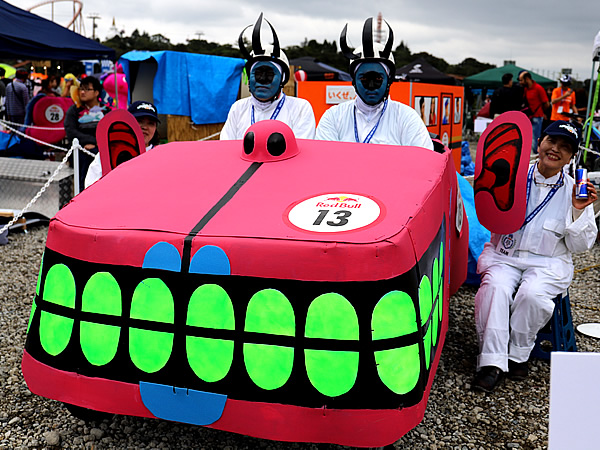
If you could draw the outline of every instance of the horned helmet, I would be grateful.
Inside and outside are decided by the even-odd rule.
[[[244,32],[253,25],[248,25],[240,34],[238,41],[240,50],[243,56],[247,60],[245,68],[248,75],[253,64],[260,61],[267,61],[275,63],[281,68],[282,73],[281,88],[290,80],[290,70],[288,58],[281,49],[277,35],[272,25],[265,19],[272,32],[273,38],[273,45],[267,45],[263,46],[261,43],[260,33],[263,17],[262,11],[254,26],[252,34],[252,50],[249,52],[244,43],[243,38]]]
[[[382,63],[389,69],[388,84],[388,89],[394,79],[396,69],[394,58],[392,53],[393,39],[393,32],[389,24],[385,21],[389,31],[386,44],[384,45],[373,40],[373,18],[369,18],[364,22],[362,37],[362,45],[352,51],[347,44],[347,23],[343,28],[340,38],[340,48],[345,57],[350,60],[350,72],[353,77],[353,85],[355,82],[354,74],[359,64],[367,62],[377,62]]]

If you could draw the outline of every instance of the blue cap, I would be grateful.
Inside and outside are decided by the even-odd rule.
[[[580,127],[571,123],[562,120],[558,120],[551,123],[543,132],[540,139],[543,139],[546,135],[555,136],[560,136],[566,139],[570,142],[574,153],[576,153],[579,147],[581,141],[582,135],[581,137],[582,132]]]
[[[160,123],[157,112],[156,107],[152,103],[145,101],[136,101],[129,106],[128,111],[136,118],[146,117],[152,119],[158,123]]]

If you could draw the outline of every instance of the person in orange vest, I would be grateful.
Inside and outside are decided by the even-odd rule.
[[[561,86],[554,89],[552,92],[551,100],[552,110],[550,119],[553,121],[558,120],[562,120],[569,121],[569,117],[564,115],[564,113],[573,113],[577,114],[578,112],[576,105],[576,97],[574,92],[571,87],[571,79],[570,75],[566,74],[559,79]]]

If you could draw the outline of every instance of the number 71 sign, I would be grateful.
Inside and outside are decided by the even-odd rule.
[[[287,214],[287,219],[292,226],[307,231],[325,233],[330,233],[354,230],[371,225],[379,219],[383,209],[375,199],[361,195],[349,193],[326,193],[304,200],[292,205]]]

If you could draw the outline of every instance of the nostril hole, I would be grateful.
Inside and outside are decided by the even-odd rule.
[[[245,134],[243,144],[245,154],[249,155],[253,152],[254,146],[254,132],[251,131]]]
[[[285,152],[286,148],[286,142],[284,137],[281,133],[275,132],[268,137],[267,144],[267,149],[269,153],[273,156],[280,156]]]

